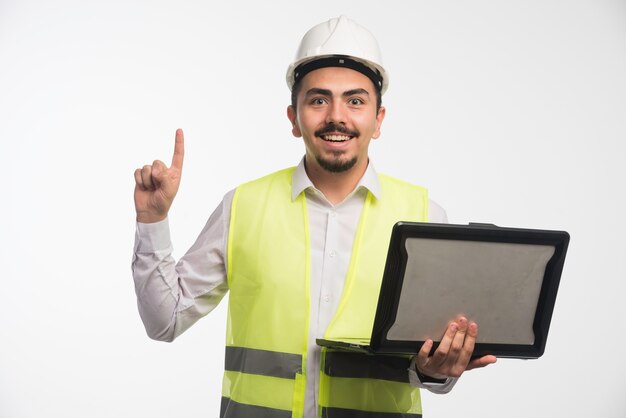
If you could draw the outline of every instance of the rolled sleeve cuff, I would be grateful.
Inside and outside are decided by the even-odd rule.
[[[141,253],[155,253],[161,251],[168,250],[171,246],[171,241],[168,217],[163,220],[153,223],[136,223],[136,252]]]
[[[454,378],[448,378],[443,382],[440,383],[436,382],[422,382],[419,377],[416,366],[416,357],[414,356],[411,361],[408,371],[409,375],[409,381],[412,386],[417,387],[428,390],[433,393],[438,394],[444,394],[450,392],[456,383],[458,379]]]

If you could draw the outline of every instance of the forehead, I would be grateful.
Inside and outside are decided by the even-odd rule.
[[[365,75],[357,71],[348,68],[340,67],[326,67],[312,71],[304,76],[301,82],[301,92],[306,92],[312,88],[318,88],[328,90],[334,93],[340,94],[348,90],[363,89],[367,91],[370,95],[374,96],[375,92],[375,88],[373,82]]]

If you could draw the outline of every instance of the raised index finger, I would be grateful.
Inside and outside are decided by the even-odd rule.
[[[182,168],[184,157],[184,137],[182,129],[176,129],[174,153],[172,160],[171,166],[179,169],[183,169]]]

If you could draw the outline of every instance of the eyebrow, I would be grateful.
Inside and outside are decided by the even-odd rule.
[[[316,88],[311,88],[306,92],[306,96],[315,95],[317,94],[325,96],[332,96],[332,92],[328,89]],[[362,88],[358,88],[349,90],[343,92],[342,96],[345,97],[355,95],[363,94],[369,96],[369,92]]]
[[[318,95],[328,96],[332,96],[332,92],[331,91],[327,89],[317,88],[311,88],[306,92],[305,96]]]
[[[362,94],[369,96],[369,92],[366,90],[362,88],[358,88],[350,90],[344,92],[343,95],[344,97],[349,96],[357,95]]]

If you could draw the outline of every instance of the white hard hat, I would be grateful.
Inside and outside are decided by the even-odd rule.
[[[347,67],[363,73],[371,79],[376,87],[380,89],[382,95],[388,88],[388,76],[383,66],[381,51],[375,38],[367,29],[345,16],[341,16],[315,26],[304,35],[297,52],[294,62],[289,65],[286,76],[288,86],[291,91],[295,83],[307,73],[315,69],[332,66]]]

